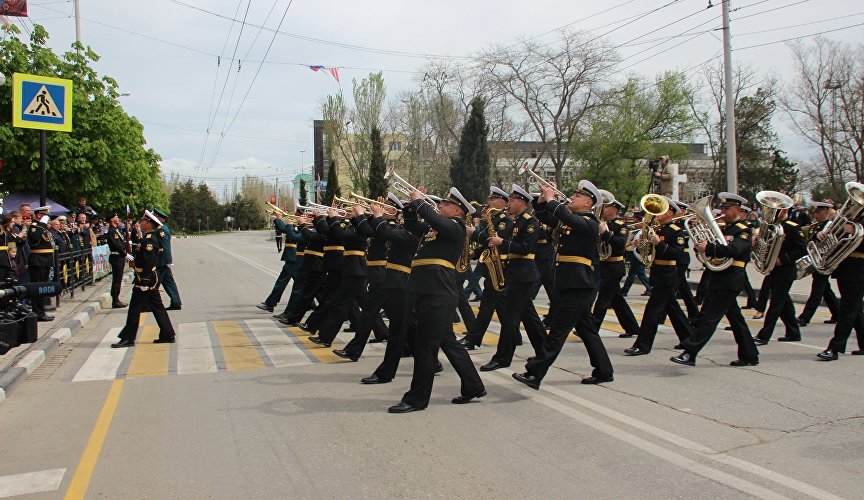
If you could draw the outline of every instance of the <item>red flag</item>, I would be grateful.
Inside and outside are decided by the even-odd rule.
[[[27,4],[26,0],[2,0],[0,3],[0,15],[19,17],[27,17]]]
[[[338,67],[327,67],[320,65],[310,65],[308,68],[316,72],[320,70],[325,70],[330,73],[333,78],[338,82],[336,83],[340,83],[339,78]]]

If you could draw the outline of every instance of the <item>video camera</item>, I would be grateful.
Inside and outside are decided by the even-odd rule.
[[[38,336],[38,324],[36,315],[29,306],[21,303],[19,299],[41,300],[46,297],[52,297],[61,293],[61,287],[55,282],[41,282],[18,285],[14,278],[10,278],[0,284],[4,288],[0,290],[0,355],[4,354],[13,348],[25,343],[32,343],[36,341]]]

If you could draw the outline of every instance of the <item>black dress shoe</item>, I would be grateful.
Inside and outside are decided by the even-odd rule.
[[[118,301],[113,303],[112,304],[112,308],[125,308],[129,306],[127,305],[129,304]]]
[[[266,305],[265,303],[261,303],[257,305],[256,306],[256,307],[262,310],[269,312],[273,312],[274,308],[274,307]]]
[[[521,373],[513,373],[512,376],[514,379],[522,383],[535,390],[539,390],[541,380],[528,372],[520,374]]]
[[[170,337],[172,338],[158,338],[154,340],[153,341],[154,344],[169,343],[175,343],[175,337]]]
[[[297,327],[303,331],[312,333],[307,323],[298,322],[296,325]]]
[[[407,403],[399,401],[401,402],[397,404],[388,408],[388,413],[405,413],[423,410],[424,408],[415,407]]]
[[[593,376],[585,378],[581,380],[581,384],[590,385],[594,385],[602,383],[611,382],[615,379],[611,375],[604,377]]]
[[[753,336],[754,343],[758,346],[762,346],[767,345],[768,341],[769,340],[756,336],[754,338]]]
[[[864,355],[864,349],[860,350],[851,351],[850,355]]]
[[[123,348],[130,347],[135,345],[135,342],[132,340],[120,340],[119,342],[112,344],[111,345],[112,348]]]
[[[44,313],[36,317],[39,322],[45,322],[52,321],[56,318],[53,318],[55,317]]]
[[[837,322],[837,320],[833,318],[826,320],[822,323],[827,324],[836,324]]]
[[[797,337],[783,336],[783,337],[776,338],[778,342],[799,342],[803,339],[801,337]]]
[[[751,304],[747,304],[744,306],[740,308],[742,309],[753,309],[755,306]]]
[[[319,337],[315,336],[311,336],[307,338],[312,342],[318,345],[320,345],[324,347],[329,347],[331,346],[331,342],[329,342]]]
[[[461,345],[467,350],[475,350],[478,346],[471,340],[466,336],[461,339],[457,342]]]
[[[739,360],[734,360],[730,362],[730,366],[736,367],[749,366],[757,366],[759,363],[758,359],[751,361],[743,360],[737,359]]]
[[[282,318],[278,319],[279,324],[280,323],[287,326],[297,327],[299,325],[298,323],[293,321],[286,318]]]
[[[383,343],[388,341],[388,337],[384,337],[380,338],[373,338],[367,341],[371,344],[379,343]]]
[[[173,304],[168,307],[167,306],[166,310],[181,310],[182,306],[180,305],[175,305]],[[273,309],[271,308],[269,310],[271,313]]]
[[[630,338],[634,337],[634,334],[630,333],[622,333],[617,337],[622,338]]]
[[[452,399],[451,402],[453,404],[465,404],[470,402],[471,400],[481,398],[487,395],[486,389],[482,391],[473,396],[467,396],[461,395]]]
[[[808,325],[810,323],[800,318],[796,318],[796,322],[799,327],[804,327]]]
[[[695,357],[686,351],[676,356],[671,357],[670,360],[675,363],[685,365],[691,366],[695,366]]]
[[[677,349],[682,349],[684,348],[683,344],[679,344],[681,343],[677,344],[672,348]]]
[[[732,331],[732,327],[731,325],[729,326],[724,327],[724,330],[727,331]]]
[[[444,369],[443,366],[440,361],[436,360],[436,364],[434,372],[435,374],[443,372]]]
[[[380,379],[377,375],[373,374],[373,375],[361,379],[361,383],[364,384],[381,384],[388,383],[392,380],[388,380]]]
[[[353,326],[349,325],[343,329],[343,332],[352,333],[356,332],[356,330]]]
[[[634,346],[635,347],[631,347],[624,350],[624,353],[628,355],[629,356],[635,356],[646,355],[650,353],[648,352],[643,350],[638,347]]]
[[[337,349],[332,352],[341,358],[350,360],[353,362],[357,362],[359,358],[357,357],[352,357],[346,350],[342,349]]]
[[[286,317],[285,313],[281,313],[271,316],[274,318],[278,320],[278,319],[282,319],[286,318]]]
[[[818,358],[824,361],[830,361],[837,360],[838,356],[837,352],[831,349],[827,349],[817,355]]]
[[[509,364],[506,365],[493,360],[488,363],[481,366],[479,371],[493,371],[498,369],[503,368],[509,367]]]

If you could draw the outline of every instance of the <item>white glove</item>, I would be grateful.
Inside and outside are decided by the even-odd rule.
[[[168,265],[167,263],[167,267],[171,269],[173,269],[174,265],[173,263],[169,263]]]
[[[49,216],[46,215],[41,218],[40,218],[39,222],[44,223],[42,224],[46,224],[50,221]]]
[[[125,256],[125,260],[129,262],[133,262],[134,260],[134,256],[130,254],[126,254]]]

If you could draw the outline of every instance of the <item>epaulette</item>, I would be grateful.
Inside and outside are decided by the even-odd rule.
[[[522,217],[525,219],[531,219],[531,215],[526,212],[525,214],[524,212]]]
[[[31,226],[38,226],[38,223],[37,222],[33,222],[32,221]]]
[[[621,219],[616,218],[616,219],[613,220],[612,223],[620,226],[624,226],[625,224],[625,222]]]
[[[741,229],[749,229],[749,226],[740,222],[739,222],[735,224],[737,225],[736,226]]]
[[[152,239],[153,234],[151,233],[147,233],[145,237],[145,238],[150,239]]]
[[[785,222],[791,226],[793,227],[797,227],[798,225],[797,223],[792,221],[786,220]]]
[[[159,233],[160,237],[165,237],[165,232],[162,230],[160,230]]]
[[[674,230],[676,231],[680,231],[681,229],[679,226],[673,223],[674,224],[669,224],[669,227]]]

